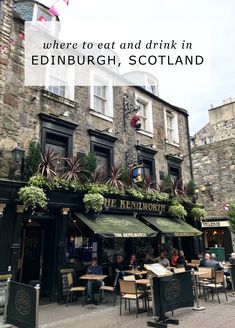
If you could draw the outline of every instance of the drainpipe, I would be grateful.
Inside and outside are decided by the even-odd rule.
[[[187,115],[186,122],[187,135],[188,143],[189,158],[190,168],[190,174],[192,181],[193,179],[193,167],[192,163],[191,148],[190,137],[189,126],[188,117]]]

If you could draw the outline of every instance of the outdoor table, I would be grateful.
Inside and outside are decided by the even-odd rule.
[[[100,281],[104,280],[107,276],[108,275],[102,275],[90,274],[86,274],[82,276],[78,279],[86,280],[95,281]],[[94,302],[94,294],[92,291],[92,302]]]
[[[201,310],[205,310],[205,307],[200,307],[199,301],[198,298],[198,291],[197,289],[198,277],[201,276],[208,274],[205,272],[196,271],[192,270],[191,273],[193,277],[194,288],[195,292],[195,298],[196,304],[197,306],[192,309],[199,311]]]
[[[124,272],[131,275],[144,275],[148,273],[148,271],[142,270],[143,271],[137,270],[125,270]]]

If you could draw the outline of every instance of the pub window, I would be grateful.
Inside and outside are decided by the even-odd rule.
[[[105,172],[108,172],[110,169],[110,150],[108,149],[103,148],[98,146],[94,146],[94,153],[96,158],[97,164],[97,169],[101,168],[104,169]]]
[[[95,154],[97,162],[97,169],[102,168],[108,173],[110,172],[111,167],[114,163],[114,142],[118,139],[112,135],[108,135],[99,131],[91,129],[89,129],[88,132],[90,134],[91,142],[91,149],[89,150]]]
[[[152,109],[152,103],[150,99],[139,94],[136,94],[136,104],[139,108],[138,115],[140,116],[141,120],[141,130],[152,133],[153,132],[153,128]]]
[[[176,180],[180,181],[181,179],[181,168],[177,166],[169,165],[169,167],[168,171],[170,176],[172,180]]]
[[[157,152],[157,151],[149,147],[143,145],[139,145],[137,146],[136,146],[138,154],[139,159],[142,161],[144,167],[145,175],[147,176],[151,176],[155,184],[156,180],[156,176],[155,159],[155,155]]]
[[[45,151],[51,148],[59,155],[58,158],[62,158],[57,160],[56,167],[64,166],[64,162],[62,159],[66,157],[72,157],[73,153],[73,136],[74,130],[77,126],[76,124],[59,119],[56,117],[42,113],[40,113],[39,116],[41,120],[41,138],[42,150]]]

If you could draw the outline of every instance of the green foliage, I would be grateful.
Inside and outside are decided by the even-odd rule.
[[[89,193],[85,195],[83,199],[85,206],[86,210],[89,211],[91,210],[95,212],[100,213],[103,209],[104,203],[105,205],[105,200],[103,196],[97,193]]]
[[[203,209],[199,207],[194,207],[191,212],[191,213],[195,220],[205,219],[208,216],[206,211]]]
[[[195,187],[196,189],[195,182],[193,180],[189,180],[187,184],[187,195],[190,196],[194,196],[195,194]]]
[[[46,208],[47,204],[47,198],[45,193],[43,189],[38,187],[32,186],[27,186],[21,188],[18,193],[20,201],[28,208],[28,207],[32,208],[36,206],[38,206],[42,208]]]
[[[184,219],[187,214],[187,212],[184,207],[180,204],[176,204],[178,205],[174,205],[170,206],[169,211],[169,213],[173,216],[177,217],[181,219]]]
[[[86,177],[90,177],[91,173],[95,171],[97,166],[97,162],[96,157],[94,153],[91,152],[85,155],[81,158],[81,164],[84,169]]]
[[[30,178],[28,182],[28,186],[32,186],[41,188],[46,185],[47,185],[47,180],[43,177],[41,173],[38,173],[36,174],[31,177]]]
[[[30,141],[27,155],[25,161],[25,173],[27,177],[29,177],[36,173],[38,169],[39,165],[41,161],[41,148],[40,144],[36,141],[32,140],[33,141]]]
[[[231,204],[231,202],[229,205],[229,209],[227,213],[228,218],[232,232],[235,233],[235,204]]]
[[[141,188],[130,188],[128,189],[127,190],[127,191],[130,195],[134,197],[142,200],[144,197],[144,195]]]
[[[164,175],[163,186],[163,191],[169,194],[173,193],[172,192],[172,180],[170,175],[166,175],[165,177]]]

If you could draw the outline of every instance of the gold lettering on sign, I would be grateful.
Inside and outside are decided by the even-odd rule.
[[[106,198],[105,201],[105,206],[108,207],[114,208],[131,209],[143,211],[166,212],[166,205],[164,204],[150,203],[138,201],[132,201],[121,199],[121,200]]]

